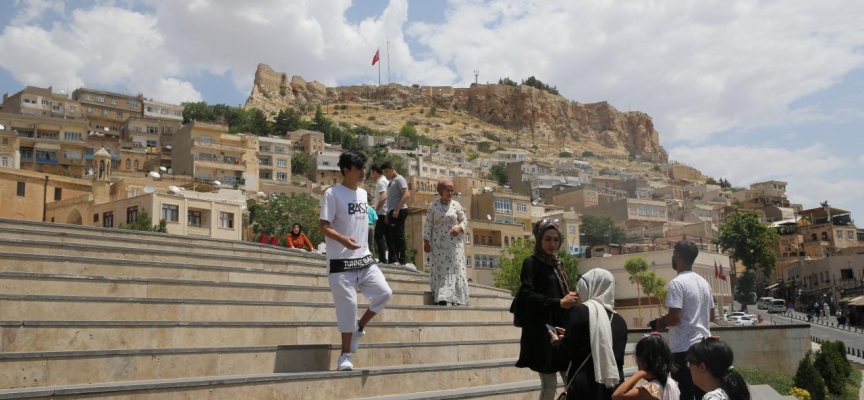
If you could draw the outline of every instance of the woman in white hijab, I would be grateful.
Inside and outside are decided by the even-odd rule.
[[[591,400],[610,399],[616,386],[622,382],[624,354],[627,340],[627,326],[625,320],[613,310],[615,284],[614,277],[609,271],[597,268],[590,271],[580,277],[577,284],[577,291],[582,303],[571,309],[569,324],[560,340],[558,335],[550,333],[553,347],[566,357],[570,364],[567,380],[567,398]]]

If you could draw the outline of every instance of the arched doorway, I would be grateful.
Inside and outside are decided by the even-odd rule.
[[[69,214],[67,218],[67,224],[83,225],[83,223],[82,218],[80,213],[77,209],[73,209]]]

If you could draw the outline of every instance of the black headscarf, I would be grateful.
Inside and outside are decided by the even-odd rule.
[[[560,231],[557,220],[544,219],[537,222],[533,225],[532,232],[535,238],[534,256],[542,262],[552,267],[556,275],[562,294],[570,293],[569,282],[563,268],[563,264],[557,254],[549,254],[544,251],[542,247],[542,242],[543,236],[547,230],[554,229],[559,233],[559,238],[563,238]],[[561,242],[558,243],[560,249]]]

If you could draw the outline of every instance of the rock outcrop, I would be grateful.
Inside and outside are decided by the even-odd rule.
[[[606,147],[637,156],[642,159],[663,163],[668,162],[668,155],[659,143],[659,135],[650,116],[641,112],[620,112],[606,102],[587,104],[572,102],[562,97],[529,86],[487,85],[476,85],[469,88],[437,87],[409,87],[391,83],[383,86],[362,85],[328,88],[316,81],[307,82],[297,75],[288,80],[287,74],[277,72],[265,64],[259,64],[252,91],[245,105],[261,109],[267,113],[299,104],[354,102],[369,102],[388,109],[400,109],[406,107],[429,107],[434,105],[440,109],[460,110],[486,122],[500,126],[525,137],[532,135],[538,141],[553,138],[569,137],[594,141]]]

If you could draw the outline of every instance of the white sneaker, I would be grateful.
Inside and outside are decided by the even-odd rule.
[[[398,267],[401,266],[401,263],[397,261],[393,263],[390,265]]]
[[[350,350],[351,353],[356,353],[359,348],[359,342],[361,338],[366,334],[364,333],[366,332],[357,330],[358,331],[353,332]]]
[[[338,371],[353,371],[353,364],[351,360],[352,357],[350,353],[343,353],[339,358],[337,362],[338,367],[337,368]]]

